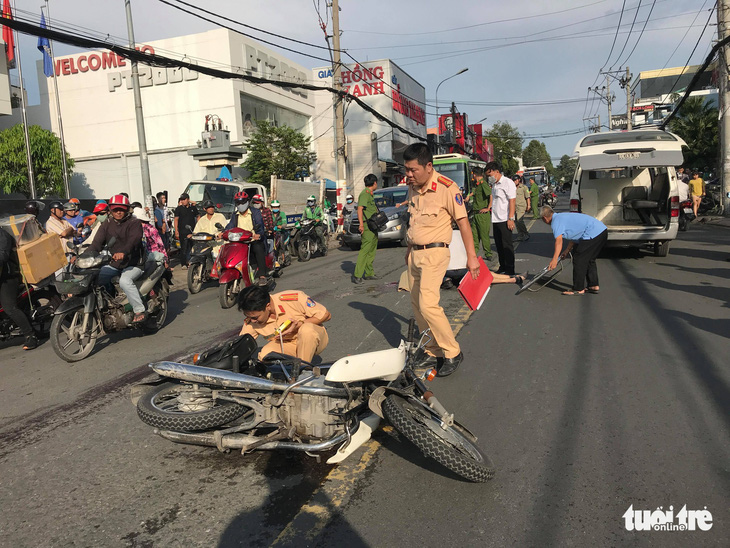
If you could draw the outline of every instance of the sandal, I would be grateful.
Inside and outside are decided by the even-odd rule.
[[[585,290],[583,291],[578,292],[572,291],[568,291],[562,292],[562,295],[567,296],[581,296],[585,294]]]
[[[516,275],[514,276],[515,282],[520,288],[522,288],[525,280],[524,276],[519,275]]]
[[[135,314],[132,323],[135,324],[141,323],[145,321],[147,317],[146,311],[141,313],[139,313]]]
[[[590,287],[586,290],[590,293],[594,294],[598,294],[599,292],[599,287],[597,286],[593,287]]]

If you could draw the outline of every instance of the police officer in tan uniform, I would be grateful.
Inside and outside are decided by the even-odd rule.
[[[474,250],[472,231],[468,220],[463,198],[456,183],[436,172],[433,166],[433,155],[426,144],[416,143],[405,148],[404,155],[407,181],[410,187],[408,198],[408,210],[410,215],[408,233],[408,248],[406,259],[410,281],[412,303],[416,320],[421,331],[431,328],[432,341],[426,346],[426,356],[416,367],[437,367],[439,376],[447,376],[454,372],[463,360],[463,355],[440,303],[440,288],[450,260],[449,244],[452,238],[452,221],[456,222],[467,253],[467,267],[475,280],[479,273],[479,263]]]
[[[270,341],[263,346],[259,354],[261,359],[271,352],[279,352],[297,357],[308,362],[316,355],[320,354],[328,344],[328,334],[322,324],[330,319],[331,315],[324,306],[316,302],[301,291],[287,291],[271,295],[266,289],[260,286],[251,286],[241,291],[238,298],[238,307],[245,315],[246,319],[240,334],[251,334],[255,339],[259,334]],[[277,329],[288,320],[292,322],[290,326],[282,331],[280,339]]]

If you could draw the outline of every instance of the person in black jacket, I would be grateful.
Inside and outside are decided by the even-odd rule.
[[[18,293],[21,281],[20,270],[14,238],[4,230],[0,229],[0,305],[9,318],[20,328],[22,334],[25,338],[24,350],[37,348],[38,342],[28,317],[17,305]]]
[[[264,286],[268,285],[266,262],[266,256],[267,252],[265,227],[261,211],[255,208],[250,208],[249,198],[246,192],[242,191],[235,194],[234,199],[235,211],[225,229],[239,228],[250,231],[254,234],[250,243],[250,256],[253,256],[256,267],[259,285]]]
[[[114,239],[108,251],[112,254],[112,260],[109,265],[103,266],[99,274],[98,281],[99,285],[107,285],[114,276],[120,275],[119,285],[127,297],[134,312],[134,324],[146,320],[146,309],[139,291],[134,282],[142,276],[145,257],[145,251],[143,247],[143,228],[140,220],[130,215],[129,199],[121,195],[115,195],[109,200],[110,217],[107,222],[101,224],[89,249],[90,252],[99,252]]]

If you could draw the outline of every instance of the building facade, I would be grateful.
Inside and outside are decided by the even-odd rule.
[[[187,69],[149,67],[139,64],[140,81],[152,192],[167,190],[173,200],[183,191],[189,181],[203,178],[207,170],[186,153],[198,148],[207,115],[216,114],[230,132],[231,145],[243,145],[257,120],[267,120],[279,125],[287,125],[311,136],[311,119],[314,112],[314,95],[306,90],[215,78]],[[75,159],[74,173],[70,183],[72,195],[81,198],[106,198],[115,193],[127,192],[132,200],[143,200],[142,187],[130,62],[109,51],[89,51],[54,59],[67,152]],[[292,82],[308,82],[310,71],[254,41],[226,29],[217,30],[140,44],[140,51],[230,70],[233,66],[250,75]],[[53,84],[43,73],[42,61],[37,61],[40,89],[40,106],[32,107],[31,121],[59,133]],[[2,126],[7,127],[19,121],[19,113],[0,119]],[[233,168],[233,176],[246,177],[240,168]]]
[[[345,103],[345,134],[346,154],[345,177],[347,185],[347,192],[356,194],[364,188],[363,179],[368,173],[374,173],[385,187],[395,185],[402,179],[403,151],[408,145],[419,140],[388,125],[354,102]],[[390,60],[384,59],[358,64],[343,65],[341,76],[344,90],[359,98],[383,116],[426,140],[425,88]],[[312,178],[336,180],[334,149],[334,112],[332,95],[328,92],[316,92],[314,117],[312,123],[313,142],[318,159],[312,174]],[[311,70],[315,83],[332,87],[332,67],[323,67]]]

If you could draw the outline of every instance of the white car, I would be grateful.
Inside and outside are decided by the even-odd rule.
[[[675,167],[683,164],[682,146],[687,146],[683,140],[674,134],[657,129],[639,129],[630,131],[597,133],[583,137],[574,150],[578,157],[578,165],[572,183],[570,199],[570,210],[590,215],[603,222],[608,228],[608,246],[640,246],[652,244],[656,256],[667,256],[670,243],[677,235],[680,202]]]

